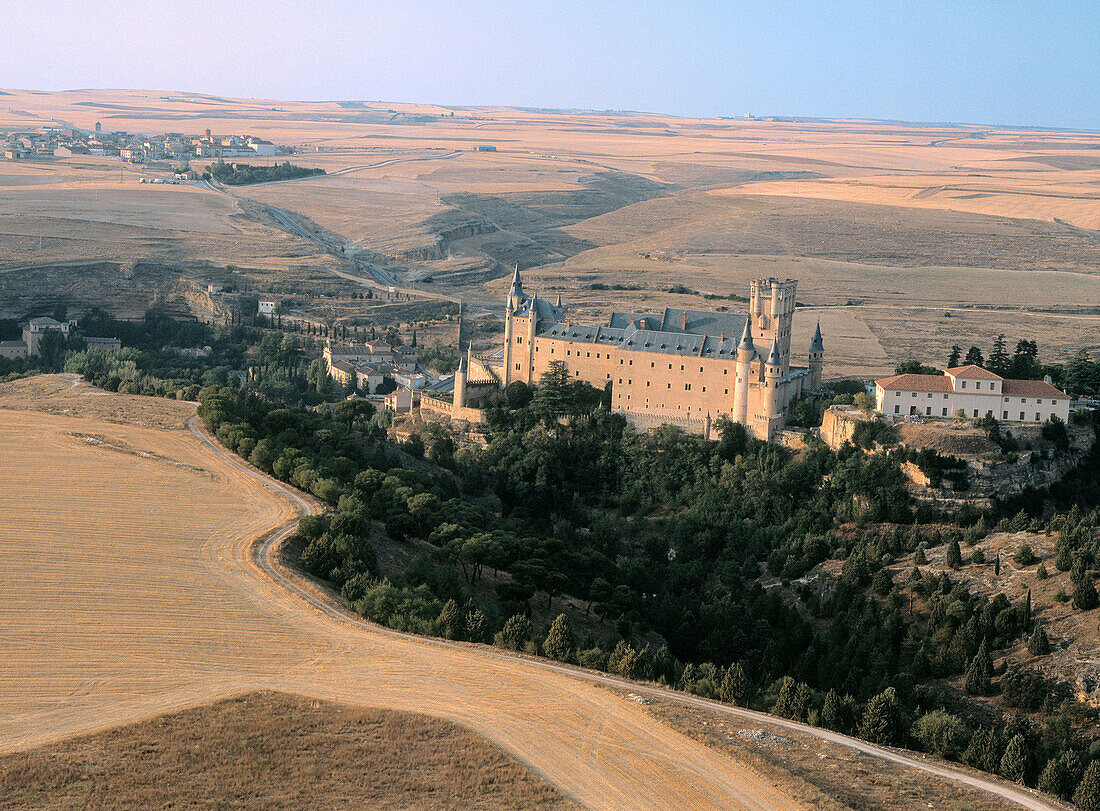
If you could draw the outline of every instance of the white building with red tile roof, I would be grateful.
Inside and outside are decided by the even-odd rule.
[[[881,414],[897,419],[912,416],[949,418],[961,415],[970,418],[990,415],[1001,421],[1025,423],[1042,423],[1055,416],[1068,421],[1070,397],[1047,381],[1006,379],[975,364],[946,369],[943,375],[923,374],[902,374],[876,380],[876,408]]]

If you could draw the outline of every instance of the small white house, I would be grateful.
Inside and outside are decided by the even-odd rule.
[[[277,302],[273,300],[260,300],[258,303],[258,314],[268,316],[272,315],[276,312]]]

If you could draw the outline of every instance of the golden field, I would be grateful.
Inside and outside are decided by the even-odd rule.
[[[952,343],[988,347],[995,335],[1038,341],[1044,360],[1064,360],[1081,348],[1100,349],[1100,134],[957,125],[913,125],[873,121],[691,119],[650,113],[469,108],[375,102],[287,102],[146,91],[77,91],[45,94],[14,90],[0,98],[0,129],[30,129],[62,123],[133,132],[250,133],[297,150],[291,161],[328,170],[327,176],[233,189],[231,195],[194,187],[137,185],[142,169],[99,157],[0,163],[0,270],[32,263],[108,257],[242,266],[258,289],[265,279],[319,285],[344,257],[282,230],[262,207],[279,207],[353,253],[358,248],[405,285],[461,297],[476,309],[498,310],[513,262],[527,269],[528,287],[547,295],[563,294],[575,319],[601,319],[616,308],[741,306],[666,292],[674,283],[714,296],[743,295],[755,275],[799,278],[799,300],[809,308],[795,324],[807,336],[822,318],[829,374],[879,374],[910,355],[942,364]],[[478,144],[495,146],[496,152],[474,152]],[[637,289],[592,290],[593,284]]]

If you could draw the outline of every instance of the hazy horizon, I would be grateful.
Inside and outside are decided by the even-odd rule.
[[[819,1],[807,4],[564,2],[548,7],[530,2],[470,4],[322,1],[306,8],[286,0],[221,4],[199,0],[185,19],[159,4],[105,0],[67,3],[65,13],[27,0],[9,0],[9,19],[20,21],[0,34],[0,85],[47,91],[102,88],[161,89],[245,98],[315,101],[380,100],[448,106],[501,106],[544,109],[625,110],[694,117],[746,115],[1100,130],[1100,8],[1007,2],[876,4]]]

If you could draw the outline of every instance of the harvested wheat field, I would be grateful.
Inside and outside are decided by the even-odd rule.
[[[254,693],[110,730],[0,757],[0,807],[101,808],[142,807],[333,808],[380,808],[463,809],[472,807],[564,809],[575,806],[509,756],[465,728],[425,716],[368,709],[273,693]]]
[[[186,431],[128,426],[106,420],[26,410],[5,410],[0,425],[0,452],[6,473],[0,496],[0,590],[5,596],[0,613],[0,752],[21,750],[258,690],[274,690],[317,698],[434,715],[474,729],[534,770],[568,798],[593,807],[799,807],[774,782],[660,724],[637,707],[569,675],[465,646],[447,646],[350,623],[312,607],[259,570],[251,554],[255,537],[291,524],[298,511],[289,499]]]

